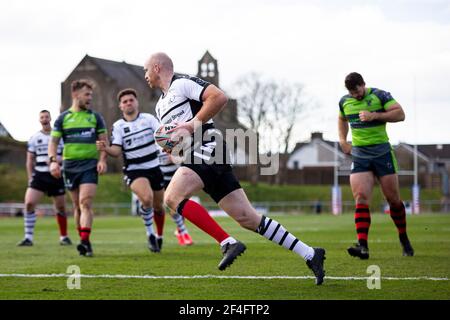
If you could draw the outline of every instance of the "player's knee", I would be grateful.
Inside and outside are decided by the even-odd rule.
[[[92,198],[90,197],[80,198],[80,209],[83,211],[87,210],[91,210],[92,208]]]
[[[55,209],[58,214],[65,214],[65,206],[61,205],[59,206],[55,206]]]
[[[141,199],[142,204],[144,208],[149,208],[153,207],[153,200],[150,196],[146,196]]]
[[[35,204],[32,202],[27,201],[25,204],[25,208],[26,212],[30,212],[34,211],[35,207]]]
[[[402,208],[403,203],[402,202],[400,199],[396,198],[387,198],[387,201],[390,207],[395,209],[399,209]]]
[[[154,203],[153,207],[156,213],[157,212],[165,212],[164,207],[162,203]]]
[[[178,197],[173,194],[169,192],[168,192],[164,194],[164,204],[166,205],[171,209],[175,211],[176,210],[178,205],[182,200],[182,198],[180,201],[179,197]]]
[[[369,198],[366,193],[358,191],[354,193],[354,197],[356,202],[360,204],[367,204]]]
[[[80,207],[78,203],[74,203],[76,204],[73,204],[73,210],[74,214],[79,214],[80,212]]]

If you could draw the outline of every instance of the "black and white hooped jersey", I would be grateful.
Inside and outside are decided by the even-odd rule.
[[[180,166],[180,165],[175,163],[171,161],[170,156],[168,153],[164,152],[161,150],[159,154],[159,163],[161,172],[163,173],[164,181],[168,183],[172,178],[175,172]]]
[[[48,155],[48,147],[51,137],[50,133],[47,134],[42,131],[38,131],[29,139],[27,151],[35,155],[35,163],[34,170],[41,172],[49,172],[49,168],[48,163],[49,160]],[[63,143],[62,138],[58,144],[57,151],[57,158],[59,162],[62,156],[63,148]]]
[[[155,108],[157,117],[162,124],[181,123],[189,121],[199,112],[203,105],[203,93],[210,84],[200,78],[179,74],[175,74],[172,79],[170,86],[166,95],[162,95],[158,101]],[[215,133],[220,134],[219,130],[215,129],[213,120],[211,119],[202,125],[202,137],[201,145],[194,146],[195,141],[193,141],[193,147],[191,151],[191,155],[202,159],[208,161],[210,156],[214,154],[216,146],[216,141],[212,138],[207,138],[209,134]],[[207,135],[203,135],[206,131]]]
[[[155,110],[158,118],[162,124],[171,124],[172,122],[176,122],[180,123],[189,121],[197,114],[203,105],[202,98],[204,91],[211,84],[199,78],[180,74],[175,74],[172,79],[169,89],[166,95],[162,95],[157,103]],[[206,122],[212,124],[212,120]]]
[[[124,170],[127,171],[135,170],[150,169],[158,166],[159,162],[158,158],[159,148],[156,144],[154,138],[154,133],[160,125],[158,121],[153,115],[146,113],[139,113],[136,119],[132,121],[127,121],[124,119],[120,119],[113,124],[111,144],[119,146],[122,148],[124,163]]]

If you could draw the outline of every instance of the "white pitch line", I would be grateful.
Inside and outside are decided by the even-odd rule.
[[[75,274],[0,274],[0,277],[27,278],[65,278],[69,277],[92,278],[101,278],[124,279],[260,279],[265,280],[282,279],[303,280],[316,278],[312,276],[230,276],[208,275],[198,275],[186,276],[182,275],[178,276],[174,275],[163,276],[141,275],[110,275],[106,274],[102,275],[84,274],[77,275]],[[450,279],[445,277],[444,278],[434,277],[421,276],[417,277],[381,277],[381,280],[394,280],[417,281],[421,280],[438,281],[449,281]],[[346,281],[357,280],[362,280],[373,279],[370,277],[348,277],[326,276],[325,279],[334,280],[342,280]]]

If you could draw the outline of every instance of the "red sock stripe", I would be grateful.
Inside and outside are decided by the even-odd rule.
[[[368,239],[368,233],[358,233],[357,235],[358,241],[361,240],[363,240],[367,241]]]
[[[355,224],[357,229],[364,228],[368,229],[369,227],[370,229],[370,225],[371,223],[369,222],[358,222]]]
[[[88,241],[89,243],[89,241],[91,230],[90,228],[81,228],[80,231],[81,240],[84,241]]]
[[[403,234],[406,233],[406,214],[404,204],[403,206],[403,202],[400,207],[390,207],[390,214],[393,221],[397,228],[399,234]]]
[[[62,236],[67,236],[67,216],[63,214],[58,213],[57,212],[56,217],[58,224],[61,237]]]
[[[367,246],[368,234],[370,227],[371,221],[371,217],[368,205],[362,204],[357,204],[356,206],[354,218],[355,218],[355,224],[357,235],[357,237],[358,241],[363,240]]]
[[[164,227],[165,217],[164,211],[154,211],[154,215],[153,217],[157,230],[157,232],[158,236],[163,236],[163,231]]]
[[[219,244],[229,236],[217,223],[209,214],[207,210],[202,206],[195,202],[191,200],[185,200],[179,207],[177,210],[179,214],[180,214],[199,228],[208,234],[215,239]]]
[[[370,217],[370,212],[355,212],[355,219],[360,218],[366,218],[370,219],[371,215]]]

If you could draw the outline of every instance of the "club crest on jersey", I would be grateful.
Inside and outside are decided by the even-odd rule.
[[[196,83],[202,86],[204,86],[206,83],[207,82],[202,79],[194,77],[195,78],[193,78]]]
[[[129,133],[130,132],[130,128],[129,127],[125,127],[124,129],[124,133]]]
[[[43,142],[42,139],[38,139],[37,143],[39,144]]]

